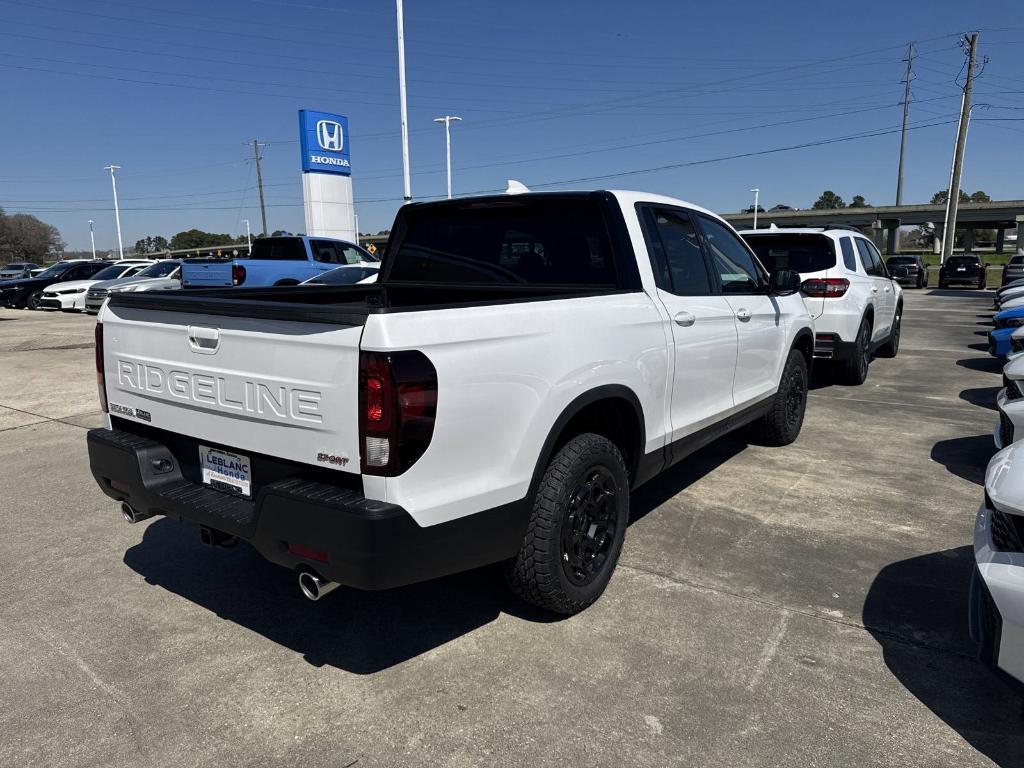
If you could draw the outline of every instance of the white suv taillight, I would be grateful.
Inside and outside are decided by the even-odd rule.
[[[841,297],[846,293],[849,288],[850,284],[849,280],[842,278],[813,278],[804,281],[801,286],[801,290],[806,296],[814,298],[836,298]]]

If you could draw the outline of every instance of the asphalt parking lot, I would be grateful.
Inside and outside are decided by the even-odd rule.
[[[1000,367],[983,352],[991,291],[907,291],[902,350],[896,360],[876,360],[862,388],[816,383],[800,440],[783,450],[746,445],[739,437],[719,441],[636,494],[623,559],[606,595],[582,615],[553,622],[506,597],[491,569],[387,593],[340,590],[315,605],[300,596],[292,574],[264,562],[251,549],[213,550],[203,547],[195,530],[164,518],[128,526],[89,476],[84,429],[99,422],[92,352],[93,321],[86,317],[0,309],[0,654],[4,671],[0,702],[0,766],[510,766],[1024,765],[1022,697],[975,661],[965,622],[973,524],[992,441]]]

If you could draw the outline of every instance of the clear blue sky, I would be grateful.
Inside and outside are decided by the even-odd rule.
[[[406,0],[406,20],[413,196],[418,199],[444,194],[443,129],[431,120],[447,112],[465,118],[452,129],[456,194],[504,188],[507,177],[541,188],[632,188],[672,194],[726,213],[750,205],[750,187],[762,188],[762,204],[808,207],[825,187],[881,205],[894,202],[899,135],[901,107],[905,44],[918,41],[910,131],[904,200],[924,201],[947,184],[963,60],[956,33],[981,29],[980,51],[990,59],[978,83],[963,187],[1001,198],[1024,198],[1024,24],[1019,0],[820,3],[528,0],[493,4],[463,0]],[[88,219],[95,219],[98,247],[116,245],[107,163],[118,163],[124,241],[191,228],[238,234],[246,217],[259,229],[255,176],[243,143],[256,137],[268,143],[264,168],[270,229],[303,230],[296,110],[306,107],[349,115],[354,187],[362,232],[387,228],[402,197],[394,6],[386,0],[177,0],[0,0],[0,205],[10,212],[32,212],[58,227],[71,248],[88,247]],[[882,135],[734,159],[721,158],[874,132]]]

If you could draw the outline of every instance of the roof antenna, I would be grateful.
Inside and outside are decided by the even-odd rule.
[[[517,180],[509,179],[507,182],[507,188],[504,194],[513,195],[527,193],[531,191],[526,186]]]

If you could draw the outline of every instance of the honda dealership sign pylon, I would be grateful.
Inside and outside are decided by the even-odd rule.
[[[354,207],[351,174],[350,146],[347,116],[309,110],[299,110],[300,144],[306,231],[308,235],[334,237],[356,242]]]

